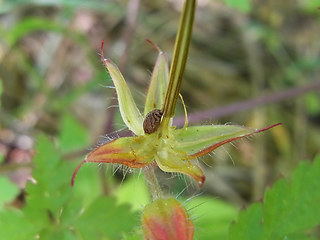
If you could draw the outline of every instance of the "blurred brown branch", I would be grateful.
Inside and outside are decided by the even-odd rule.
[[[216,119],[227,116],[244,111],[269,104],[288,100],[288,99],[299,96],[305,94],[309,92],[318,91],[320,88],[320,81],[315,81],[307,85],[287,90],[277,92],[273,93],[260,97],[239,102],[225,106],[215,109],[210,109],[205,111],[201,111],[196,113],[189,114],[188,119],[189,117],[189,123],[195,123],[204,121],[208,121],[208,119]],[[174,125],[181,126],[184,124],[184,117],[177,117],[174,121]]]

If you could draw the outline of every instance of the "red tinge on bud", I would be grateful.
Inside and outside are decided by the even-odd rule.
[[[178,201],[173,198],[169,198],[167,199],[158,199],[151,203],[146,206],[143,212],[142,217],[142,227],[144,232],[144,236],[146,240],[173,240],[171,239],[180,240],[192,240],[193,238],[194,228],[192,222],[189,217],[185,210]]]

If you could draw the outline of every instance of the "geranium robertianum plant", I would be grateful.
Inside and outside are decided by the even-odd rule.
[[[116,163],[122,164],[131,168],[141,168],[152,165],[154,163],[162,170],[166,172],[178,172],[192,177],[201,187],[204,182],[205,177],[201,169],[193,160],[198,158],[211,152],[215,149],[225,144],[250,135],[270,129],[278,124],[267,127],[263,129],[255,129],[234,125],[212,125],[188,126],[187,115],[184,127],[178,130],[171,124],[181,84],[187,56],[194,14],[195,4],[195,0],[187,1],[186,2],[179,30],[169,77],[167,60],[164,53],[156,46],[160,52],[154,68],[147,94],[143,115],[141,114],[134,101],[129,88],[117,66],[109,59],[104,59],[102,50],[103,46],[103,41],[101,48],[102,60],[106,67],[114,83],[118,97],[119,107],[123,121],[127,126],[136,136],[130,137],[121,137],[100,146],[91,152],[76,170],[72,180],[73,185],[75,175],[80,166],[85,162]]]
[[[155,44],[151,43],[160,51],[152,74],[143,114],[141,114],[134,101],[129,88],[117,66],[109,59],[103,58],[103,41],[101,47],[102,60],[112,79],[116,89],[120,111],[123,121],[135,136],[127,137],[120,137],[94,149],[77,168],[72,177],[72,186],[79,168],[86,162],[111,163],[121,164],[131,168],[143,168],[154,200],[169,201],[162,198],[161,190],[153,171],[154,167],[159,167],[164,172],[175,172],[187,175],[194,179],[201,188],[205,180],[204,173],[195,161],[199,157],[206,155],[222,145],[244,137],[270,129],[278,124],[261,129],[255,129],[234,125],[212,125],[188,126],[188,119],[182,97],[179,93],[187,58],[195,10],[195,0],[187,0],[184,6],[174,50],[173,58],[169,75],[168,63],[165,55]],[[178,129],[172,124],[176,103],[180,95],[185,111],[185,124],[183,128]],[[187,233],[187,238],[178,239],[192,239],[192,234]],[[153,213],[157,214],[157,207]]]

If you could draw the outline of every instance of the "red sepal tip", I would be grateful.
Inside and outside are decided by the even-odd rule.
[[[74,172],[72,176],[71,183],[72,188],[74,185],[75,178],[79,170],[84,163],[88,161],[84,160],[77,166],[77,167]]]

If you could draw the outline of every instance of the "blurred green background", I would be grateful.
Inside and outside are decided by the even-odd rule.
[[[82,0],[29,0],[2,0],[0,4],[0,92],[1,96],[0,121],[0,228],[8,231],[0,233],[0,239],[30,239],[38,235],[43,239],[141,239],[139,228],[139,212],[150,199],[138,170],[133,172],[118,166],[84,165],[80,171],[73,189],[69,184],[74,168],[97,143],[106,141],[106,136],[115,137],[126,133],[118,109],[112,82],[99,58],[101,40],[105,40],[104,55],[117,63],[130,86],[136,102],[142,107],[149,80],[157,53],[144,39],[148,38],[160,46],[171,59],[179,17],[183,1],[101,0],[86,1]],[[187,66],[181,92],[185,100],[191,123],[221,124],[228,123],[243,125],[255,128],[261,128],[280,122],[284,125],[259,135],[224,146],[199,161],[206,173],[207,180],[203,189],[198,189],[191,180],[158,172],[162,185],[168,194],[177,196],[181,201],[192,198],[186,205],[195,221],[197,239],[226,239],[228,224],[236,217],[238,209],[262,198],[265,188],[281,176],[289,177],[293,169],[300,160],[311,159],[317,154],[320,146],[320,27],[320,12],[317,1],[235,0],[199,0]],[[176,114],[180,127],[183,116],[182,104],[178,102]],[[25,228],[25,236],[21,238],[16,231],[18,225]]]

